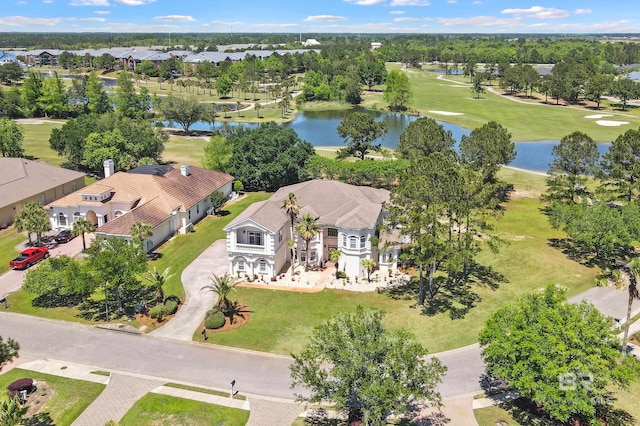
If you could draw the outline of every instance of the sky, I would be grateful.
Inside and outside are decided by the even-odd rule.
[[[0,31],[31,32],[202,32],[231,33],[249,32],[304,33],[557,33],[640,33],[640,0],[557,0],[553,1],[491,0],[218,0],[0,0]]]

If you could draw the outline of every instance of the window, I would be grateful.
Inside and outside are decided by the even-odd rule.
[[[237,260],[237,270],[240,271],[244,271],[245,269],[245,262],[243,258]]]
[[[353,236],[352,235],[349,239],[349,248],[352,249],[356,249],[357,247],[357,237]]]
[[[317,250],[311,250],[310,255],[310,260],[311,262],[315,262],[317,259]]]
[[[196,214],[199,214],[199,202],[196,206]]]
[[[381,263],[387,263],[387,253],[385,252],[384,251],[381,255]]]
[[[77,189],[77,182],[72,182],[71,184],[71,188],[72,192],[75,192]]]
[[[306,262],[306,250],[301,250],[300,255],[300,262]]]
[[[360,248],[365,248],[366,244],[366,236],[361,236],[360,239]]]
[[[327,235],[330,237],[338,237],[338,229],[334,228],[328,228],[327,231]]]
[[[347,236],[344,234],[343,233],[342,240],[342,245],[343,247],[347,247]]]
[[[66,216],[62,213],[59,213],[58,218],[58,225],[61,226],[66,226],[67,224]]]
[[[79,221],[77,220],[81,219],[81,214],[80,212],[76,212],[73,214],[73,218],[74,222]]]
[[[260,259],[258,267],[259,272],[264,273],[266,273],[267,269],[266,266],[266,262],[264,259]]]
[[[262,245],[262,233],[258,232],[250,232],[248,233],[248,237],[249,241],[248,244],[253,245]]]
[[[45,194],[41,194],[40,197],[40,204],[45,204],[46,200],[46,196]]]
[[[123,213],[122,211],[118,210],[117,209],[114,213],[114,217],[116,218],[120,217]]]
[[[283,237],[283,233],[282,228],[280,231],[279,229],[278,236],[278,242],[281,242]]]
[[[188,219],[191,220],[191,211],[189,208],[188,213]]]

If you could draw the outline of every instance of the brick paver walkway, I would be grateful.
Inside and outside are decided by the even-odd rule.
[[[293,403],[276,402],[263,399],[249,398],[249,403],[251,408],[249,420],[245,426],[290,426],[300,413],[304,411],[303,406],[299,404]]]
[[[119,421],[134,404],[139,399],[147,393],[159,386],[163,384],[163,382],[112,373],[108,384],[106,388],[94,401],[75,421],[71,426],[101,426],[111,420]]]

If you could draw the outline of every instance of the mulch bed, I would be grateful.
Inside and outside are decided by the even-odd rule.
[[[250,320],[251,312],[247,305],[239,305],[236,312],[233,316],[233,320],[229,316],[225,317],[225,324],[221,327],[217,329],[207,329],[207,333],[218,333],[233,330],[241,327],[247,324]],[[202,321],[200,325],[199,329],[202,329],[204,325],[204,321]]]

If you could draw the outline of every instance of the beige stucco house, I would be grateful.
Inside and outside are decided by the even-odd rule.
[[[283,271],[291,262],[291,252],[287,241],[295,239],[296,257],[300,263],[304,263],[309,255],[310,265],[321,265],[329,260],[329,249],[340,249],[339,270],[350,276],[366,276],[366,271],[362,263],[362,259],[373,259],[381,270],[395,269],[401,244],[386,244],[382,240],[377,246],[372,243],[372,236],[379,238],[378,226],[384,217],[383,203],[389,200],[389,194],[387,190],[363,186],[356,186],[336,181],[317,179],[281,188],[267,200],[253,204],[224,228],[227,233],[227,251],[231,273],[263,276],[267,278],[274,277]],[[290,218],[282,208],[283,203],[290,193],[294,193],[300,209],[299,218],[308,213],[316,219],[321,231],[310,244],[307,254],[304,240],[291,235]]]
[[[85,186],[84,173],[53,166],[47,163],[19,158],[10,158],[0,157],[0,229],[12,223],[14,218],[22,209],[27,202],[37,202],[44,205],[73,192]]]
[[[96,226],[96,236],[115,236],[130,239],[130,229],[133,224],[140,221],[148,223],[153,227],[153,235],[145,243],[145,247],[150,250],[177,233],[187,233],[194,224],[211,212],[212,207],[210,197],[212,193],[218,191],[227,195],[231,194],[233,177],[225,173],[184,165],[179,170],[168,166],[154,165],[138,167],[127,172],[114,172],[113,160],[106,160],[105,165],[105,179],[99,181],[47,205],[52,227],[56,229],[72,229],[74,221],[84,217]]]

